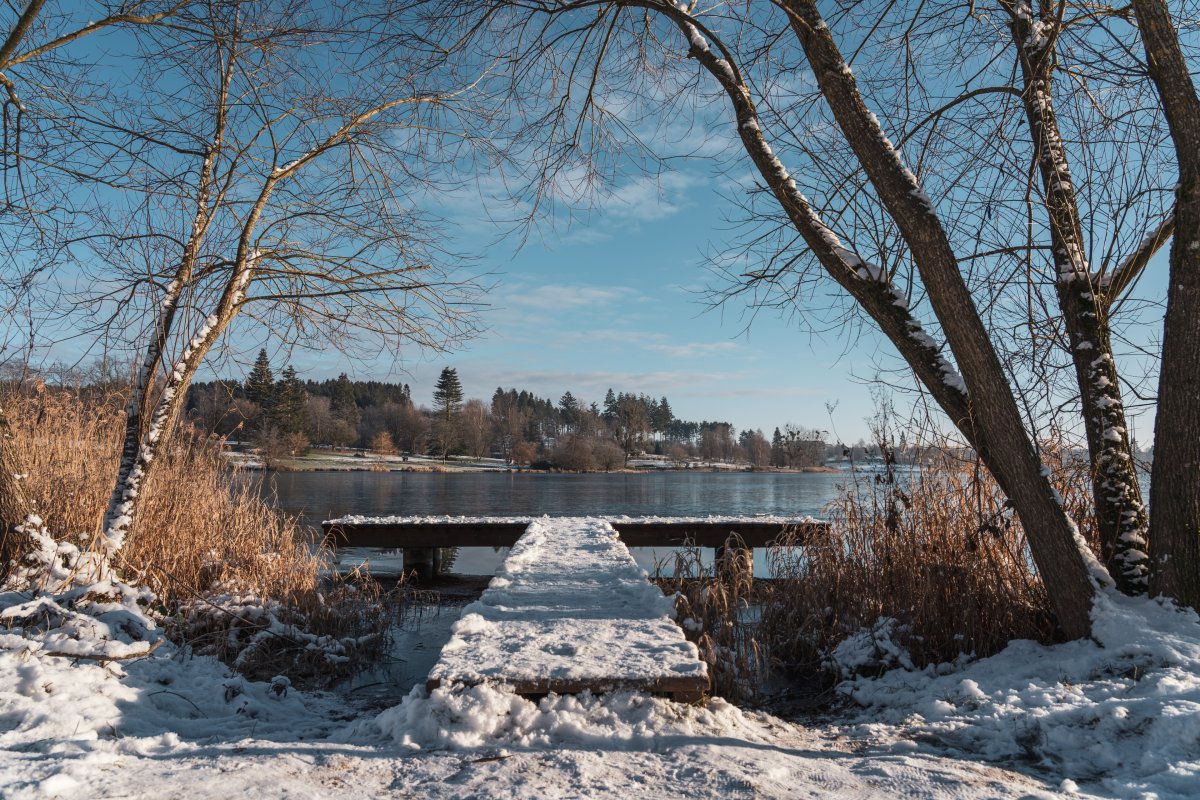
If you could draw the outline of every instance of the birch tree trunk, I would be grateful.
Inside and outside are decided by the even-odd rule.
[[[1170,254],[1170,270],[1156,413],[1150,530],[1152,565],[1151,591],[1172,596],[1184,604],[1200,609],[1200,103],[1164,0],[1134,0],[1133,5],[1146,53],[1150,76],[1157,88],[1177,156],[1179,175],[1176,191],[1175,232]]]
[[[1111,302],[1108,286],[1093,278],[1086,256],[1082,224],[1066,151],[1058,126],[1051,90],[1058,21],[1053,9],[1046,9],[1051,16],[1035,21],[1029,2],[1001,2],[1010,17],[1010,30],[1019,58],[1023,81],[1022,99],[1042,181],[1056,273],[1055,286],[1068,337],[1079,390],[1091,469],[1092,493],[1105,563],[1121,591],[1131,594],[1144,593],[1148,586],[1147,539],[1148,517],[1137,478],[1107,317]]]

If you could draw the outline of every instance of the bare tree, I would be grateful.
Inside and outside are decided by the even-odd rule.
[[[424,233],[413,193],[431,176],[420,171],[455,153],[437,151],[437,136],[460,127],[454,117],[462,96],[433,88],[436,67],[414,50],[405,66],[378,60],[372,48],[384,45],[378,17],[359,19],[334,8],[230,2],[184,9],[169,26],[134,39],[143,67],[124,91],[126,101],[76,111],[95,136],[68,157],[91,166],[104,165],[111,189],[92,216],[95,231],[74,238],[72,248],[89,252],[83,262],[96,288],[80,298],[80,307],[105,310],[99,324],[109,337],[131,329],[142,349],[127,411],[124,445],[104,528],[108,550],[118,552],[138,513],[143,485],[174,432],[187,387],[205,357],[239,314],[294,343],[352,348],[363,332],[386,347],[410,343],[438,348],[471,332],[475,284],[443,267],[435,243]]]
[[[21,135],[27,108],[22,98],[24,83],[62,93],[69,88],[45,78],[44,64],[60,55],[59,51],[90,34],[116,26],[153,25],[177,11],[180,4],[133,0],[116,4],[100,4],[86,10],[93,18],[83,23],[73,19],[71,15],[45,9],[46,0],[29,0],[9,23],[8,32],[0,46],[0,84],[6,96],[3,106],[3,143],[0,147],[0,181],[4,202],[0,208],[7,248],[11,254],[20,247],[21,233],[30,230],[39,239],[52,224],[46,208],[35,208],[22,168]],[[20,457],[11,449],[8,417],[0,408],[0,584],[6,579],[14,560],[29,547],[28,533],[23,529],[33,510],[20,484]],[[39,268],[32,268],[3,275],[2,284],[7,292],[6,307],[27,294]],[[6,274],[19,260],[9,259]],[[53,215],[53,203],[46,203]]]
[[[543,203],[568,171],[598,180],[620,168],[621,148],[644,144],[633,135],[614,143],[615,133],[655,134],[632,109],[662,106],[687,93],[709,112],[705,87],[718,87],[735,122],[734,135],[760,177],[760,196],[778,206],[789,228],[762,274],[787,275],[801,262],[814,263],[846,293],[855,312],[890,339],[906,365],[994,475],[1018,513],[1063,630],[1070,636],[1086,636],[1095,581],[1109,581],[1066,515],[1042,465],[1033,433],[1035,413],[1013,382],[1012,361],[996,349],[1001,337],[987,326],[996,285],[1014,281],[987,271],[988,254],[956,248],[965,219],[951,210],[969,187],[951,182],[947,194],[932,198],[925,181],[966,170],[959,162],[923,171],[927,143],[918,141],[900,150],[867,104],[866,91],[888,83],[883,79],[861,83],[813,0],[777,0],[771,7],[719,6],[707,9],[668,0],[594,0],[519,3],[483,0],[445,13],[495,37],[507,51],[525,55],[513,85],[523,77],[551,86],[552,112],[528,115],[543,130],[538,168],[552,177],[538,183],[533,199]],[[817,118],[790,115],[794,107],[778,100],[778,79],[804,67],[813,74],[803,89]],[[772,145],[781,144],[792,154],[810,156],[811,176],[825,181],[814,200],[805,194]],[[973,91],[957,103],[983,97],[1020,99],[1023,87],[1010,85]],[[904,17],[891,3],[885,6],[899,32],[885,46],[904,53]],[[961,5],[930,4],[939,23],[952,13],[968,21]],[[923,112],[894,94],[900,124]],[[856,50],[867,46],[873,28],[852,29]],[[1070,234],[1057,213],[1042,225]],[[618,157],[587,160],[585,155],[606,149]],[[681,67],[687,58],[700,65],[700,76]],[[1095,387],[1103,376],[1092,367],[1085,377]],[[834,228],[854,231],[854,242],[835,234]],[[698,126],[712,119],[701,112],[693,117]],[[1111,435],[1125,434],[1107,418]],[[1054,248],[1025,247],[1025,255]],[[1015,262],[1016,246],[1003,250]],[[1033,273],[1027,257],[1023,274]]]
[[[1179,172],[1175,191],[1174,234],[1170,256],[1170,273],[1156,416],[1154,475],[1151,492],[1151,544],[1155,570],[1153,588],[1200,609],[1200,364],[1200,102],[1166,3],[1161,0],[1134,0],[1133,5],[1146,55],[1149,74],[1158,91],[1170,130]]]
[[[464,404],[459,416],[459,422],[462,432],[462,438],[467,454],[475,458],[486,457],[489,453],[492,440],[493,425],[490,412],[481,400],[471,399]]]
[[[1048,217],[1048,228],[1058,304],[1067,334],[1067,346],[1074,365],[1092,471],[1094,505],[1106,563],[1121,589],[1130,593],[1144,592],[1148,585],[1148,514],[1141,495],[1109,323],[1114,302],[1122,297],[1154,252],[1171,234],[1175,216],[1169,215],[1115,271],[1093,270],[1087,252],[1083,221],[1067,150],[1055,111],[1054,85],[1059,65],[1057,55],[1060,39],[1068,23],[1066,2],[1042,2],[1036,13],[1026,0],[1002,0],[1021,73],[1020,100],[1025,112],[1043,190],[1040,201]]]

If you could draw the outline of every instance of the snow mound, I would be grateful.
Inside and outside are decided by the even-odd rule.
[[[1093,610],[1094,641],[1077,641],[1050,647],[1018,640],[996,656],[976,662],[965,671],[939,676],[933,667],[922,671],[894,671],[876,679],[859,678],[843,683],[840,689],[869,710],[861,716],[860,732],[902,731],[921,742],[965,752],[992,761],[1028,764],[1072,782],[1092,784],[1119,796],[1195,797],[1200,791],[1200,620],[1194,612],[1151,600],[1101,593]]]
[[[40,520],[30,516],[23,531],[32,539],[33,547],[0,592],[0,621],[7,630],[0,638],[0,649],[12,649],[24,652],[103,661],[124,659],[148,654],[163,642],[163,634],[146,610],[153,597],[149,589],[130,586],[115,579],[101,554],[81,550],[73,544],[53,541],[40,526]]]
[[[762,726],[725,701],[715,698],[702,707],[690,706],[636,692],[617,692],[596,696],[586,692],[578,695],[549,695],[537,702],[487,685],[470,686],[440,687],[429,692],[418,686],[401,704],[383,712],[370,724],[382,734],[411,750],[444,749],[462,750],[487,746],[536,747],[578,746],[601,747],[606,750],[654,750],[665,746],[674,736],[740,737],[755,743],[769,740]]]
[[[287,677],[277,678],[273,685],[246,681],[210,658],[194,658],[168,641],[147,608],[154,598],[148,587],[134,587],[116,580],[104,556],[49,538],[32,517],[34,549],[0,592],[0,704],[5,722],[0,728],[0,753],[10,748],[53,757],[81,756],[102,750],[145,755],[174,752],[183,740],[209,740],[248,735],[293,737],[299,732],[327,733],[329,712],[318,724],[300,722],[308,715],[301,695],[287,693]]]
[[[826,666],[844,678],[872,671],[877,673],[887,669],[898,667],[911,670],[914,666],[907,649],[893,640],[896,635],[905,630],[896,618],[880,617],[872,627],[860,629],[838,644],[826,659]]]

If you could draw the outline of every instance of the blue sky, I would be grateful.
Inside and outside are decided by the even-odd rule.
[[[443,215],[447,250],[474,256],[470,269],[485,272],[494,283],[481,316],[482,334],[451,353],[433,354],[410,348],[398,354],[372,353],[355,362],[331,350],[286,352],[246,319],[237,320],[197,378],[244,377],[260,346],[266,347],[277,369],[291,362],[304,378],[323,379],[345,372],[356,378],[408,382],[418,403],[429,404],[436,376],[447,365],[457,368],[468,397],[489,399],[497,386],[521,388],[555,400],[568,390],[584,402],[601,402],[607,389],[667,397],[680,419],[729,421],[738,429],[761,428],[767,435],[788,423],[835,432],[849,442],[868,435],[864,419],[872,410],[865,381],[875,375],[880,343],[866,334],[850,350],[839,332],[816,337],[770,310],[752,316],[744,301],[737,299],[711,311],[705,289],[713,280],[704,254],[723,251],[736,236],[728,217],[737,216],[731,199],[749,172],[722,100],[693,117],[648,118],[659,155],[670,155],[669,168],[655,177],[631,169],[568,224],[566,214],[531,231],[522,247],[510,223],[488,221],[488,216],[512,216],[497,198],[499,179],[489,174],[428,200],[431,211]],[[99,357],[104,344],[75,326],[92,320],[74,318],[55,322],[39,320],[34,361],[86,365]],[[105,61],[104,43],[124,41],[116,30],[87,40],[74,51]],[[890,346],[882,346],[885,357],[894,367]],[[28,328],[24,320],[11,320],[20,331]],[[672,148],[699,156],[681,158]],[[826,404],[837,406],[832,422]],[[70,271],[58,277],[71,285]]]
[[[429,209],[443,215],[447,249],[475,256],[471,270],[485,272],[494,283],[481,316],[482,334],[449,354],[429,354],[412,349],[348,360],[333,351],[282,353],[243,320],[228,335],[225,359],[214,353],[207,376],[242,377],[263,343],[277,368],[292,362],[304,378],[321,379],[345,372],[356,378],[408,382],[418,403],[429,403],[436,375],[446,365],[456,367],[469,397],[489,398],[497,386],[521,388],[555,400],[568,390],[584,402],[601,401],[607,389],[668,397],[677,417],[727,421],[740,430],[759,427],[769,436],[774,427],[791,423],[829,432],[829,438],[852,441],[869,436],[865,420],[873,411],[869,384],[881,371],[899,367],[893,348],[870,330],[843,329],[827,311],[837,290],[830,281],[804,302],[803,318],[782,318],[772,310],[752,311],[740,297],[712,310],[706,290],[718,280],[709,270],[709,255],[729,250],[736,238],[737,200],[750,184],[748,166],[732,128],[724,98],[709,106],[711,86],[690,115],[625,119],[663,155],[670,155],[665,172],[653,177],[630,169],[600,193],[587,212],[533,229],[521,248],[510,224],[488,222],[489,216],[512,216],[497,198],[498,177],[485,173],[468,185],[428,197]],[[55,343],[48,328],[37,354],[43,362],[86,360],[87,343],[77,340]],[[1139,289],[1145,296],[1160,297],[1166,269],[1160,257]],[[807,190],[804,160],[780,153]],[[1157,335],[1161,311],[1145,314],[1147,343]],[[1136,423],[1140,440],[1150,440],[1149,417]],[[884,373],[886,378],[908,384],[904,371]],[[803,71],[783,80],[806,84]],[[885,127],[896,125],[881,106]]]
[[[534,231],[522,248],[513,237],[487,247],[503,230],[483,221],[477,189],[457,198],[447,222],[459,249],[484,251],[479,267],[492,272],[497,283],[483,313],[484,334],[448,355],[406,354],[399,363],[387,357],[360,364],[331,360],[326,354],[294,353],[297,370],[310,377],[335,376],[340,370],[360,378],[388,378],[411,383],[416,401],[428,403],[437,374],[447,364],[456,368],[468,396],[489,399],[496,386],[523,388],[556,401],[567,389],[581,400],[601,402],[607,389],[667,396],[677,417],[727,421],[739,429],[762,428],[769,438],[774,427],[790,423],[823,430],[832,429],[826,404],[837,404],[833,422],[840,437],[853,441],[868,433],[863,419],[871,413],[870,394],[863,381],[876,373],[878,341],[864,335],[853,350],[843,355],[847,342],[836,335],[813,337],[798,324],[765,309],[752,317],[745,301],[733,299],[720,309],[710,309],[705,287],[714,281],[704,254],[721,249],[731,238],[729,188],[704,161],[692,161],[660,177],[630,176],[606,193],[587,217]]]

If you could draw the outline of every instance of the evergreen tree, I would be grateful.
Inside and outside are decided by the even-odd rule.
[[[436,384],[433,398],[437,422],[434,432],[435,442],[444,460],[457,443],[457,414],[461,410],[463,401],[463,390],[455,369],[446,366],[442,371]]]
[[[611,424],[616,418],[618,409],[617,400],[612,389],[609,388],[604,399],[602,416],[605,421]]]
[[[344,421],[352,428],[356,429],[360,420],[360,416],[353,386],[346,374],[342,372],[336,381],[330,401],[330,409],[334,416]]]
[[[436,384],[433,399],[435,408],[440,416],[445,419],[451,418],[453,414],[460,410],[463,400],[463,390],[455,369],[446,366],[442,371]]]
[[[570,391],[566,391],[562,396],[559,403],[560,412],[563,425],[570,430],[574,430],[578,424],[581,408],[579,403]]]
[[[244,384],[245,397],[266,410],[271,402],[274,390],[274,378],[265,349],[261,349],[254,365]]]
[[[308,396],[303,383],[299,380],[293,367],[289,365],[283,370],[280,380],[275,386],[269,417],[272,424],[283,434],[298,435],[306,433],[309,424],[307,404]]]
[[[659,402],[657,408],[657,414],[653,422],[654,430],[660,433],[665,433],[669,430],[674,418],[673,412],[669,404],[666,396],[663,396]]]

